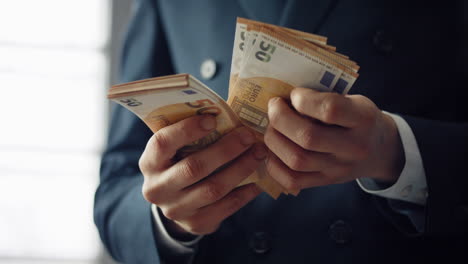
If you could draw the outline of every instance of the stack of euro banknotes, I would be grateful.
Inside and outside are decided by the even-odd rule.
[[[269,99],[276,97],[288,98],[293,87],[304,87],[326,92],[345,94],[350,90],[358,76],[359,66],[347,56],[336,52],[336,48],[327,44],[327,38],[322,36],[242,18],[237,19],[229,85],[229,94],[227,102],[201,82],[189,74],[180,74],[153,78],[112,86],[108,93],[108,98],[125,107],[143,120],[153,132],[191,116],[203,114],[211,114],[216,116],[217,128],[207,136],[180,149],[176,156],[180,159],[213,143],[225,134],[239,126],[246,126],[253,131],[261,143],[269,122],[267,112]],[[261,164],[257,170],[243,181],[240,185],[255,183],[272,197],[276,199],[281,193],[298,195],[299,190],[286,190],[267,172],[265,164]]]

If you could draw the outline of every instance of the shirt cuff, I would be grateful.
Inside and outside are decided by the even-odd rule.
[[[421,156],[416,139],[410,127],[404,119],[397,115],[383,111],[383,113],[389,115],[395,121],[403,146],[405,157],[405,165],[396,183],[386,188],[382,186],[371,178],[363,178],[357,179],[358,184],[365,192],[386,198],[399,200],[413,203],[425,206],[428,195],[426,177]]]
[[[155,204],[151,204],[152,213],[155,221],[155,239],[158,245],[162,246],[162,247],[170,250],[175,255],[182,255],[191,254],[195,252],[195,247],[199,241],[203,236],[201,235],[190,241],[181,241],[174,238],[170,236],[165,227],[161,219],[161,216]]]

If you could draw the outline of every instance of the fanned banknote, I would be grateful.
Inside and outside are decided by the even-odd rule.
[[[264,26],[249,25],[248,29],[256,41],[250,41],[242,58],[241,67],[231,83],[231,89],[228,103],[240,118],[242,122],[260,133],[264,133],[268,124],[267,115],[267,106],[269,98],[278,97],[288,98],[291,91],[294,87],[304,87],[326,92],[347,93],[358,77],[356,64],[333,53],[328,53],[323,49],[300,39],[293,38],[285,32]]]
[[[108,93],[108,98],[127,108],[144,121],[153,132],[191,116],[202,114],[211,114],[216,116],[217,128],[208,136],[184,147],[178,151],[177,158],[182,158],[211,144],[233,129],[243,125],[253,130],[259,142],[263,142],[263,135],[268,125],[268,100],[274,97],[288,98],[293,87],[303,87],[325,92],[333,92],[345,94],[349,91],[358,77],[359,66],[347,56],[337,52],[335,47],[327,44],[327,38],[322,36],[242,18],[237,18],[229,84],[229,95],[227,103],[213,91],[189,74],[183,74],[159,77],[113,86]],[[275,199],[282,193],[298,194],[300,190],[286,190],[269,175],[263,162],[256,171],[240,184],[255,183]]]
[[[108,91],[108,98],[128,109],[136,115],[155,133],[162,128],[175,123],[186,118],[196,115],[210,114],[216,116],[217,124],[216,129],[207,136],[188,145],[179,150],[176,155],[176,159],[180,159],[194,152],[198,151],[215,142],[225,134],[237,127],[241,126],[239,119],[225,101],[209,88],[192,76],[187,74],[179,74],[142,80],[114,86]],[[265,177],[264,166],[261,166],[258,170],[243,181],[239,186],[250,183],[256,183],[266,192],[276,199],[283,190],[278,183],[271,178]]]

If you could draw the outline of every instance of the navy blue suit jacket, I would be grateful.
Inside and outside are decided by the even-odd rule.
[[[217,232],[200,240],[195,260],[199,263],[409,263],[432,259],[439,256],[450,257],[460,251],[467,240],[468,119],[467,6],[463,1],[440,1],[436,4],[421,1],[379,0],[252,1],[246,0],[229,1],[205,0],[194,1],[172,0],[168,1],[140,0],[136,2],[136,11],[127,34],[122,57],[122,82],[175,73],[189,73],[201,79],[200,66],[205,59],[213,59],[217,64],[216,76],[205,83],[226,99],[236,17],[240,16],[328,36],[329,43],[361,64],[360,76],[351,92],[365,95],[375,102],[381,109],[402,115],[414,132],[421,152],[428,184],[429,194],[427,206],[414,210],[425,210],[425,231],[419,235],[405,216],[400,215],[388,208],[387,200],[363,192],[355,182],[303,190],[298,197],[282,196],[276,201],[263,194],[225,221]],[[124,263],[158,263],[159,249],[154,239],[150,204],[143,199],[141,192],[143,178],[138,167],[138,160],[151,133],[144,123],[128,111],[114,104],[107,147],[102,159],[100,184],[95,196],[95,221],[103,241],[114,258]],[[258,242],[269,249],[265,254],[257,251]]]

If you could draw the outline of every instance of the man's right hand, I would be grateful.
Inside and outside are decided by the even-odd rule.
[[[157,205],[166,219],[165,223],[169,233],[176,237],[182,237],[188,233],[198,235],[211,233],[216,231],[222,221],[234,213],[262,192],[255,184],[250,184],[236,188],[243,180],[253,173],[267,155],[266,147],[256,143],[255,136],[244,127],[238,128],[225,135],[215,143],[176,162],[171,161],[178,149],[195,141],[209,134],[216,126],[215,116],[206,115],[188,118],[160,130],[151,137],[139,161],[139,165],[144,177],[142,192],[146,200]],[[215,170],[227,163],[230,164],[215,172]]]

